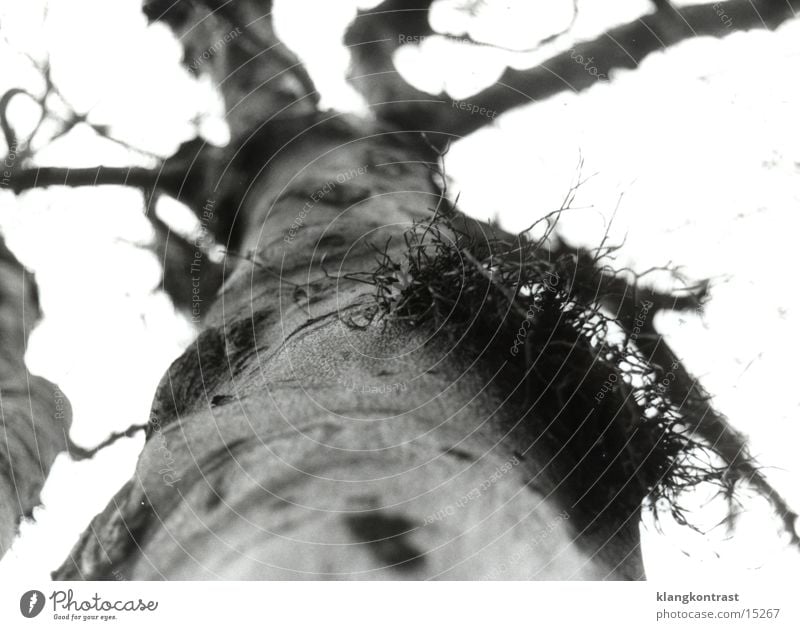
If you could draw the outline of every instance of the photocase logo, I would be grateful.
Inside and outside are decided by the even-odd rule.
[[[30,590],[23,594],[20,600],[20,610],[22,615],[27,618],[32,618],[40,614],[44,607],[45,601],[45,596],[41,591],[35,590]]]

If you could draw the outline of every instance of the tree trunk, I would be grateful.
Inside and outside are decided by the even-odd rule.
[[[727,437],[733,456],[716,445],[728,428],[724,421],[701,423],[709,413],[706,396],[669,352],[651,324],[656,311],[665,307],[654,295],[643,311],[638,291],[616,277],[609,283],[586,252],[566,256],[564,285],[544,320],[530,311],[507,326],[475,315],[465,333],[432,317],[421,322],[379,315],[386,304],[376,299],[387,259],[403,261],[428,250],[406,240],[413,225],[453,212],[440,235],[446,241],[468,232],[470,246],[450,248],[459,255],[422,291],[476,290],[463,278],[481,276],[498,304],[518,285],[493,282],[497,268],[474,257],[495,247],[494,228],[465,218],[447,206],[437,180],[440,153],[419,131],[317,111],[313,88],[289,51],[277,44],[268,16],[271,3],[260,0],[221,4],[147,0],[148,15],[167,21],[181,39],[189,64],[213,48],[214,54],[201,68],[215,79],[226,101],[232,135],[230,146],[204,165],[203,186],[187,187],[183,199],[198,212],[205,207],[228,233],[214,236],[241,252],[234,267],[226,257],[222,288],[204,314],[204,327],[196,342],[169,368],[154,398],[145,446],[135,474],[91,525],[55,576],[60,579],[140,579],[435,578],[640,579],[643,575],[638,529],[642,501],[673,496],[699,479],[717,481],[729,491],[740,478],[762,480],[737,436]],[[573,324],[597,327],[597,319],[581,320],[574,312],[599,313],[600,301],[618,316],[617,323],[643,322],[632,338],[638,349],[625,356]],[[622,382],[622,363],[631,371],[644,364],[640,380],[678,373],[671,395]],[[517,327],[538,340],[539,357],[507,368]],[[729,468],[692,469],[684,454],[704,440]],[[400,267],[392,267],[393,290],[415,280]],[[766,492],[789,525],[795,517],[778,497]],[[525,263],[547,270],[545,260]],[[479,299],[475,311],[489,308]]]
[[[433,155],[417,134],[395,134],[360,121],[320,116],[297,127],[298,135],[254,175],[242,210],[245,250],[256,254],[231,271],[198,339],[170,369],[155,396],[148,438],[135,475],[91,526],[57,575],[61,579],[124,577],[132,579],[359,577],[479,577],[496,573],[500,562],[509,558],[503,577],[639,577],[642,568],[635,545],[636,519],[626,530],[629,547],[619,568],[572,541],[575,534],[552,491],[556,484],[545,474],[529,487],[536,458],[513,452],[517,442],[504,434],[502,394],[480,363],[470,363],[429,326],[418,327],[368,317],[375,309],[374,287],[342,275],[376,269],[375,254],[368,243],[395,256],[404,251],[403,235],[413,222],[429,218],[441,195],[431,176]],[[531,546],[543,530],[550,535],[546,545]]]

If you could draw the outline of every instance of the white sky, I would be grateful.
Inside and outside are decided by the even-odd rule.
[[[791,379],[799,346],[800,300],[793,286],[800,192],[800,129],[796,121],[800,97],[800,19],[772,33],[735,34],[725,40],[698,39],[649,57],[637,71],[613,74],[612,81],[577,95],[565,94],[513,112],[452,148],[447,166],[465,211],[518,230],[559,205],[582,154],[585,174],[597,173],[580,192],[576,210],[563,218],[563,230],[576,244],[595,245],[623,192],[612,236],[627,239],[620,262],[641,270],[673,261],[691,278],[713,277],[718,280],[705,318],[666,316],[658,323],[735,424],[749,434],[771,480],[795,506],[800,506],[798,395]],[[157,289],[160,274],[155,257],[133,244],[152,236],[137,193],[109,186],[98,190],[39,191],[17,198],[0,192],[0,230],[22,261],[36,272],[45,318],[32,337],[28,357],[30,369],[60,384],[74,408],[73,440],[87,446],[146,418],[156,382],[194,334]],[[0,1],[0,31],[17,47],[38,56],[49,49],[57,82],[76,109],[92,108],[91,122],[109,124],[114,135],[150,152],[168,154],[199,127],[208,137],[225,137],[219,102],[207,83],[196,81],[179,67],[180,48],[164,26],[147,27],[135,0],[53,0],[45,30],[41,28],[40,2]],[[63,559],[82,530],[132,472],[141,438],[122,441],[90,462],[58,461],[43,496],[45,505],[0,565],[0,577],[42,579]],[[734,543],[705,538],[668,526],[666,536],[645,532],[645,557],[650,577],[757,575],[784,579],[800,570],[800,554],[784,551],[764,508],[744,519]],[[303,55],[329,106],[357,109],[359,101],[342,80],[348,54],[340,46],[341,31],[355,9],[352,0],[278,0],[276,10],[280,32]],[[448,42],[432,40],[398,54],[398,64],[419,86],[445,87],[460,99],[496,79],[505,63],[532,65],[554,48],[516,57],[489,49],[469,50]],[[491,22],[456,23],[445,5],[434,17],[436,23],[511,47],[528,47],[569,21],[570,0],[515,0]],[[42,151],[41,163],[70,165],[125,164],[142,159],[109,142],[93,140],[85,127]],[[586,0],[571,37],[589,38],[648,9],[645,1],[602,2]],[[4,44],[0,42],[0,91],[19,84],[37,89],[37,76]],[[14,119],[23,127],[36,113],[15,102]]]

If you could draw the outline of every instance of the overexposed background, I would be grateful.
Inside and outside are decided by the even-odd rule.
[[[584,174],[595,174],[578,192],[576,208],[562,218],[562,231],[574,244],[597,245],[617,204],[611,239],[626,242],[617,262],[641,270],[673,262],[690,278],[714,278],[713,299],[703,316],[663,316],[657,323],[734,424],[748,434],[771,482],[800,509],[800,468],[797,464],[799,396],[793,382],[800,324],[800,299],[793,289],[800,207],[800,81],[800,19],[773,32],[735,33],[723,40],[699,38],[648,57],[637,71],[612,73],[611,80],[579,94],[564,93],[513,111],[452,148],[446,166],[464,211],[518,230],[560,205],[582,155]],[[170,363],[193,338],[194,331],[159,290],[160,270],[156,258],[141,246],[153,237],[139,192],[113,187],[94,189],[48,189],[15,196],[0,191],[0,228],[10,247],[36,275],[45,317],[30,339],[28,367],[62,386],[74,410],[73,439],[86,447],[147,418],[154,387]],[[69,104],[95,124],[108,125],[112,135],[148,153],[166,156],[197,132],[214,142],[226,141],[220,101],[207,81],[194,79],[179,66],[181,48],[165,26],[147,26],[137,0],[52,0],[43,23],[42,1],[0,1],[0,92],[18,86],[41,91],[41,79],[19,50],[41,59],[49,52],[55,81]],[[131,475],[143,437],[120,441],[91,461],[76,463],[60,457],[43,492],[44,503],[0,565],[0,577],[40,581],[59,565],[90,520]],[[663,534],[644,524],[645,565],[651,578],[756,576],[783,580],[800,570],[800,553],[786,550],[766,507],[755,500],[732,540],[716,529],[705,536],[665,524]],[[525,55],[464,46],[438,37],[398,51],[397,65],[418,87],[464,99],[497,79],[505,65],[532,66],[578,39],[588,39],[652,9],[645,0],[584,1],[572,32],[542,49]],[[340,37],[357,4],[355,0],[276,0],[278,31],[307,63],[328,107],[357,110],[363,106],[343,80],[348,58]],[[458,2],[441,2],[433,16],[437,28],[524,49],[564,27],[571,15],[572,0],[494,0],[471,22],[454,10]],[[96,137],[88,127],[81,125],[39,153],[39,164],[72,166],[154,164],[154,158]],[[10,112],[21,134],[35,122],[36,110],[19,97]],[[181,213],[165,203],[162,212]]]

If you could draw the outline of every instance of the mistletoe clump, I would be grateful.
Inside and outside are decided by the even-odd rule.
[[[367,277],[374,289],[380,315],[416,326],[431,326],[435,334],[490,369],[512,414],[506,414],[523,453],[536,451],[552,479],[558,480],[558,494],[570,505],[582,535],[609,535],[637,521],[643,506],[657,513],[668,510],[679,523],[692,526],[679,500],[683,492],[711,482],[729,502],[729,516],[733,519],[738,491],[747,485],[771,501],[795,544],[794,514],[763,476],[748,453],[745,440],[711,405],[710,398],[652,325],[656,313],[663,310],[700,310],[707,295],[707,283],[690,286],[670,295],[640,286],[643,275],[618,272],[608,265],[617,248],[604,245],[592,250],[568,247],[554,232],[559,214],[549,215],[519,235],[508,235],[439,206],[428,220],[417,222],[405,233],[401,256],[390,255],[388,245],[379,253],[377,269]],[[547,227],[537,240],[531,235],[538,226]]]

